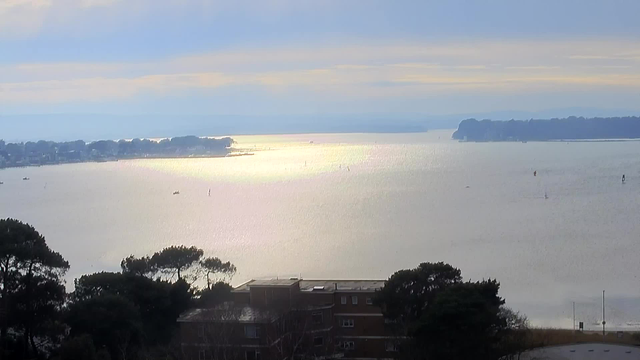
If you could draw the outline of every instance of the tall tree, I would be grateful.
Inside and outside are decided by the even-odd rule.
[[[70,306],[67,322],[71,329],[70,336],[77,336],[89,334],[97,347],[106,347],[112,359],[126,360],[134,357],[142,342],[142,326],[139,313],[136,307],[133,303],[121,296],[107,294],[80,301]]]
[[[412,334],[418,345],[424,350],[423,354],[426,359],[455,360],[478,359],[497,360],[503,356],[498,348],[503,332],[508,328],[505,318],[501,316],[501,307],[504,303],[503,299],[498,296],[499,282],[492,280],[488,281],[460,283],[450,286],[438,293],[433,303],[424,314]]]
[[[204,254],[203,250],[194,246],[188,247],[182,245],[180,246],[173,246],[166,248],[159,252],[156,252],[151,258],[149,263],[160,271],[172,277],[176,275],[179,281],[183,278],[183,273],[197,265]]]
[[[38,349],[35,342],[35,337],[46,322],[51,321],[64,302],[65,294],[63,282],[63,276],[69,268],[69,263],[58,253],[50,249],[46,243],[45,238],[36,231],[32,226],[13,219],[0,220],[0,285],[2,289],[2,322],[0,334],[0,342],[4,350],[7,340],[9,327],[13,329],[13,333],[21,332],[23,339],[23,356],[28,356],[30,346],[32,352],[37,355]]]
[[[130,273],[135,275],[144,276],[152,276],[157,273],[157,269],[152,265],[149,257],[145,256],[137,258],[133,255],[121,260],[121,268],[123,273]]]
[[[385,317],[397,322],[411,323],[419,320],[426,309],[433,301],[438,292],[451,285],[461,282],[461,271],[448,264],[440,262],[437,263],[423,263],[414,269],[397,271],[386,281],[384,286],[376,295],[375,300],[377,304],[383,306]]]
[[[200,264],[205,274],[207,283],[207,288],[211,289],[212,285],[217,283],[223,280],[231,280],[237,271],[236,266],[229,262],[222,262],[219,258],[215,257],[210,257],[202,260]]]

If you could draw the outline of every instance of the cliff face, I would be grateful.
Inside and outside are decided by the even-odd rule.
[[[468,119],[461,122],[457,130],[453,135],[453,139],[472,141],[529,141],[595,139],[625,139],[640,138],[640,117],[590,118],[571,117],[562,119],[514,121],[499,121]]]

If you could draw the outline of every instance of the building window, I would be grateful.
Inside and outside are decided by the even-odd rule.
[[[347,303],[347,296],[342,296],[341,299],[341,303],[342,305],[346,305]]]
[[[198,359],[201,360],[206,360],[206,354],[205,350],[200,350],[199,353]]]
[[[339,344],[339,348],[343,350],[353,350],[355,349],[355,345],[354,341],[344,341],[340,343]]]
[[[342,327],[347,328],[353,328],[355,324],[353,319],[342,319]]]
[[[198,328],[198,337],[200,338],[204,338],[205,336],[205,329],[204,325],[199,325]]]
[[[387,352],[398,352],[399,350],[399,346],[396,342],[390,341],[385,343],[385,348]]]
[[[323,346],[324,344],[324,338],[322,337],[314,337],[313,342],[314,346]]]
[[[249,350],[245,352],[245,360],[261,360],[261,356],[260,351],[256,350]]]
[[[366,300],[366,304],[369,305],[373,305],[373,299],[371,297],[367,297]]]
[[[358,303],[358,296],[351,296],[351,300],[353,305],[357,305]]]
[[[260,329],[258,326],[254,325],[246,325],[244,329],[245,329],[245,337],[247,338],[251,338],[255,339],[260,338]]]
[[[317,325],[319,324],[323,324],[323,316],[322,312],[316,312],[312,314],[312,322]]]

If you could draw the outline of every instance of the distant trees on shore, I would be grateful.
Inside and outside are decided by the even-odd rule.
[[[625,117],[594,118],[572,117],[560,119],[538,120],[521,120],[500,121],[468,119],[461,122],[457,130],[453,135],[453,139],[472,141],[536,141],[559,140],[596,139],[625,139],[640,138],[640,117]]]
[[[194,136],[185,136],[165,139],[159,141],[147,139],[119,140],[120,141],[104,140],[86,143],[82,140],[67,142],[60,142],[44,141],[20,143],[6,143],[0,139],[0,168],[5,167],[52,164],[89,161],[97,161],[107,159],[118,159],[144,157],[204,155],[225,155],[234,141],[230,137],[220,138],[202,138]]]

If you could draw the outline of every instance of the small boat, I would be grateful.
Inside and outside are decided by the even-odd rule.
[[[29,177],[25,177],[21,180],[26,181],[30,180],[30,178]]]
[[[179,191],[175,191],[174,190],[173,195],[178,195],[181,193]]]
[[[3,185],[4,184],[1,180],[0,183],[0,185]]]
[[[545,192],[544,197],[545,199],[549,199],[547,192]]]

